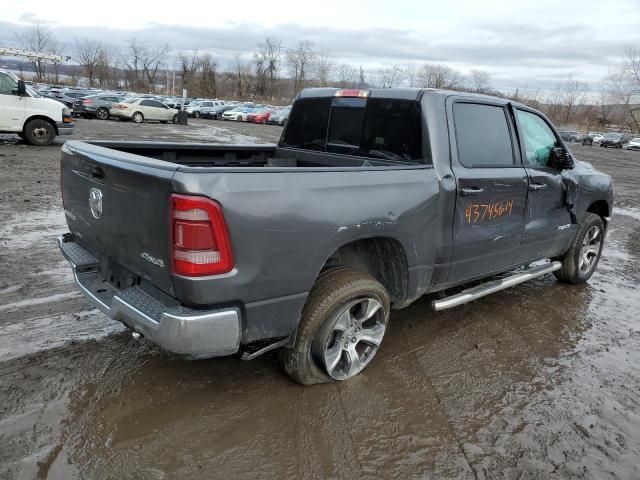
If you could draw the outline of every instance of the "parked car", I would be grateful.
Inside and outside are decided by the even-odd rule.
[[[203,101],[199,101],[191,102],[186,109],[189,116],[197,118],[201,117],[204,113],[208,113],[212,109],[224,105],[224,102],[218,100],[212,101],[207,100]]]
[[[227,111],[222,114],[222,120],[245,121],[248,114],[252,112],[253,108],[240,106]]]
[[[68,108],[73,109],[75,100],[82,98],[90,94],[89,92],[72,90],[64,90],[57,93],[54,98],[59,101],[66,105]],[[81,113],[75,111],[72,113]]]
[[[146,120],[150,120],[159,121],[164,123],[169,122],[177,123],[177,116],[178,110],[170,108],[159,101],[145,98],[131,98],[113,105],[109,112],[110,115],[123,120],[130,120],[136,123],[141,123]]]
[[[30,144],[39,146],[48,145],[54,141],[56,136],[70,135],[73,133],[74,125],[70,109],[60,102],[43,96],[27,85],[10,71],[0,69],[0,133],[14,133]]]
[[[585,283],[597,268],[613,203],[612,178],[575,159],[547,118],[533,108],[501,98],[439,90],[405,89],[343,90],[324,88],[300,92],[278,145],[199,145],[143,142],[67,142],[62,150],[61,189],[69,232],[58,240],[63,255],[71,262],[76,283],[96,308],[169,351],[197,359],[241,353],[248,360],[279,347],[284,370],[296,381],[304,385],[354,377],[371,362],[384,338],[391,308],[404,308],[426,293],[443,292],[431,305],[437,310],[450,308],[551,272],[563,283]],[[450,289],[471,283],[473,287],[460,291]]]
[[[621,149],[623,144],[624,135],[620,133],[611,133],[611,132],[604,135],[604,136],[600,141],[600,147],[610,147],[617,148]]]
[[[86,97],[76,100],[80,105],[77,107],[74,104],[74,110],[78,108],[82,115],[86,117],[93,117],[102,120],[107,120],[109,117],[110,113],[109,113],[114,104],[121,102],[126,99],[119,96],[107,94],[99,94]]]
[[[222,119],[223,113],[230,110],[235,107],[232,105],[220,105],[215,107],[208,109],[202,111],[202,118],[208,118],[218,120]]]
[[[637,138],[632,138],[625,146],[627,150],[640,150],[640,137],[635,137]]]
[[[564,141],[572,142],[576,142],[580,140],[582,136],[576,131],[572,131],[560,130],[558,131],[561,137]]]
[[[269,119],[272,112],[271,110],[264,108],[260,108],[262,109],[257,109],[247,115],[246,120],[247,122],[265,124],[267,123]]]
[[[285,125],[288,119],[289,115],[291,111],[291,106],[288,106],[278,110],[271,114],[267,122],[270,124],[275,124],[283,126]]]

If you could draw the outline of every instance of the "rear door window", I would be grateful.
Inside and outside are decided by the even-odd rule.
[[[423,163],[421,118],[419,105],[416,100],[373,98],[330,97],[298,100],[291,111],[288,125],[280,145],[291,147],[410,163]]]
[[[509,126],[507,120],[507,113],[503,107],[485,104],[456,102],[453,106],[453,111],[458,157],[461,164],[468,168],[487,167],[510,167],[515,165],[515,159]]]

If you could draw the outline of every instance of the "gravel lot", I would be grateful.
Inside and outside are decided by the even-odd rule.
[[[280,371],[272,354],[247,363],[234,358],[189,362],[174,359],[147,342],[137,342],[120,326],[93,309],[74,288],[70,270],[55,247],[54,237],[66,231],[59,193],[60,142],[50,147],[29,147],[11,136],[0,136],[0,479],[65,478],[117,479],[252,478],[345,478],[349,477],[557,479],[578,478],[640,479],[640,153],[573,145],[575,155],[614,176],[617,203],[600,267],[588,284],[576,287],[557,283],[550,275],[449,311],[432,313],[427,297],[392,315],[391,328],[376,359],[365,373],[348,382],[304,389],[290,382]],[[200,142],[276,142],[281,127],[191,120],[189,127],[79,120],[73,138],[195,141]]]

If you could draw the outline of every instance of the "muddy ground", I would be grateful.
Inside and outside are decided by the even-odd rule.
[[[299,387],[282,375],[272,354],[247,363],[235,358],[190,362],[174,359],[147,342],[136,342],[124,329],[92,308],[74,288],[70,272],[53,241],[65,228],[59,195],[58,169],[61,144],[40,148],[25,145],[10,136],[0,136],[0,479],[51,479],[316,478],[558,478],[640,478],[640,153],[574,146],[574,154],[614,176],[617,194],[616,209],[599,269],[586,286],[562,286],[551,275],[444,313],[431,312],[428,297],[392,314],[391,329],[374,363],[362,375],[348,382],[310,388]],[[73,138],[247,142],[276,141],[280,127],[193,120],[189,127],[80,120]]]

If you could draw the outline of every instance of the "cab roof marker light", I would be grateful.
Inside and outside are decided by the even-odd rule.
[[[343,89],[335,91],[334,97],[348,97],[365,98],[369,97],[370,93],[368,90],[354,89]]]

